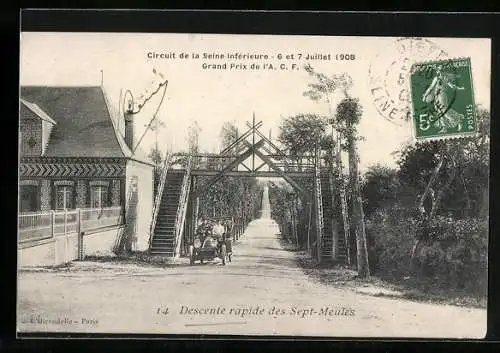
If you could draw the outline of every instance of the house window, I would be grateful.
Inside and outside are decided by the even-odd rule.
[[[71,209],[74,207],[73,202],[73,181],[54,181],[55,191],[55,209],[58,210]]]
[[[19,197],[20,205],[20,212],[30,212],[37,211],[38,209],[39,190],[38,183],[33,181],[21,181],[20,188]]]
[[[73,207],[72,202],[72,186],[62,185],[64,186],[58,186],[56,192],[56,209],[59,210],[70,209]]]
[[[103,182],[95,181],[90,183],[91,188],[90,197],[90,208],[98,208],[109,207],[108,196],[108,182]]]

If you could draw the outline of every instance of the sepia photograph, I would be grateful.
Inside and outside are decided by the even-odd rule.
[[[35,333],[138,334],[390,338],[485,338],[487,328],[491,66],[491,39],[483,38],[163,33],[21,32],[20,51],[17,271],[17,334],[23,338]]]

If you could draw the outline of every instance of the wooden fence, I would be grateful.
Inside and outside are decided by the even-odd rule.
[[[79,208],[70,210],[41,212],[27,212],[18,214],[18,226],[19,242],[24,242],[49,238],[56,236],[72,233],[77,233],[110,226],[119,225],[123,223],[123,214],[121,205],[116,207],[96,208]]]

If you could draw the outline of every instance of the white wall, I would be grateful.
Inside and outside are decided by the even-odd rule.
[[[49,141],[51,132],[54,125],[50,122],[43,120],[42,121],[42,155],[44,154]]]
[[[64,264],[78,259],[78,236],[76,232],[43,240],[24,243],[18,246],[18,267],[45,266],[54,266]],[[83,238],[83,247],[85,256],[114,256],[113,250],[118,241],[123,227],[114,227],[104,228],[85,234]]]
[[[131,186],[135,177],[137,181],[137,203],[134,232],[135,236],[132,243],[132,250],[137,251],[143,251],[147,250],[149,245],[150,225],[152,219],[153,205],[153,166],[131,160],[128,160],[126,167],[126,210],[129,210],[129,197],[131,194]]]
[[[118,227],[114,227],[107,229],[103,229],[98,231],[94,233],[90,232],[85,234],[83,239],[84,241],[83,245],[84,251],[85,256],[115,256],[114,251],[120,239],[121,233],[122,235],[123,225]]]

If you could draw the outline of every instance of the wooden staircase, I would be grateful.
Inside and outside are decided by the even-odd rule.
[[[172,257],[175,255],[176,241],[176,226],[178,213],[177,213],[180,201],[184,176],[186,172],[185,170],[180,170],[170,169],[167,173],[165,185],[162,194],[152,240],[150,246],[150,253],[153,255],[160,255],[168,257]]]
[[[323,236],[321,246],[321,261],[327,262],[328,261],[332,261],[344,263],[347,263],[347,249],[344,237],[340,234],[337,236],[336,253],[334,258],[333,249],[333,236],[332,221],[335,216],[334,211],[334,207],[332,204],[332,192],[329,179],[330,177],[328,168],[322,168],[320,176],[321,182],[321,189],[323,212]]]

